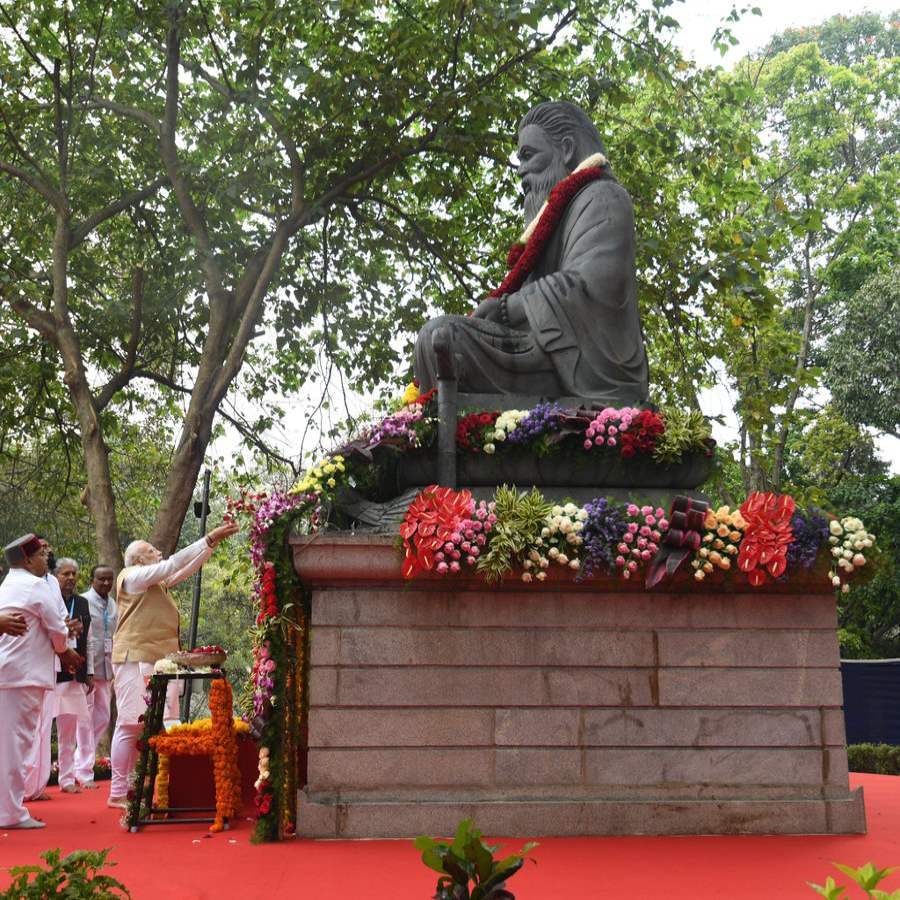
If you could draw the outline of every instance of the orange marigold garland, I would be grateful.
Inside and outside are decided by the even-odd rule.
[[[170,758],[168,754],[160,754],[158,758],[158,764],[155,785],[154,807],[160,810],[169,808]],[[154,813],[153,816],[165,817],[168,813]]]
[[[793,539],[793,531],[791,521],[796,505],[791,495],[757,492],[753,492],[740,507],[740,512],[746,524],[738,555],[738,568],[747,575],[751,585],[758,587],[766,582],[767,574],[774,578],[782,576],[787,569],[787,551]]]

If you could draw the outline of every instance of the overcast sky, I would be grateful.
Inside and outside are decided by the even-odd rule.
[[[732,64],[745,52],[762,47],[774,33],[793,27],[815,25],[836,14],[853,15],[866,11],[884,14],[900,9],[900,0],[873,0],[859,5],[835,0],[747,0],[736,5],[757,6],[762,12],[762,16],[746,15],[733,30],[740,43],[724,57],[724,65]],[[682,3],[676,2],[671,8],[671,15],[679,21],[682,27],[678,43],[685,52],[700,63],[711,65],[722,64],[722,57],[710,46],[710,37],[721,20],[728,15],[733,5],[731,0],[688,0]]]

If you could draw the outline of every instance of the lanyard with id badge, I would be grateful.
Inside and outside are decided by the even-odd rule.
[[[112,653],[112,638],[109,633],[109,600],[107,599],[103,611],[104,639],[104,654],[109,655]]]
[[[70,633],[67,639],[67,647],[73,649],[77,649],[77,637]],[[70,605],[68,611],[68,615],[70,619],[74,618],[75,601],[73,596],[70,602]]]

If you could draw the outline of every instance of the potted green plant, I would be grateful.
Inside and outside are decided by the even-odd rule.
[[[495,861],[494,854],[498,848],[484,843],[482,832],[474,827],[473,819],[465,819],[459,823],[453,843],[448,843],[426,836],[415,838],[415,847],[422,852],[422,859],[425,865],[439,873],[434,900],[515,900],[514,896],[506,887],[507,880],[517,873],[524,863],[526,854],[538,844],[529,842],[517,853]]]

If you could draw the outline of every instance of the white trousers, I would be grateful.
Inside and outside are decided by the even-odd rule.
[[[85,732],[90,730],[91,721],[86,686],[76,680],[57,684],[56,691],[59,701],[56,720],[57,732],[57,742],[58,782],[60,787],[67,787],[75,784],[76,779],[82,783],[93,778],[93,762],[88,766],[85,774],[83,763],[85,755],[78,736],[80,730],[83,738]]]
[[[82,784],[92,780],[97,747],[106,732],[111,716],[111,702],[112,682],[108,680],[94,680],[94,691],[87,695],[87,702],[89,713],[89,718],[78,720],[76,731],[75,778]]]
[[[128,794],[128,780],[137,758],[136,742],[144,727],[137,719],[147,711],[146,697],[149,679],[153,672],[153,663],[128,662],[113,664],[117,707],[117,719],[111,747],[112,776],[110,790],[110,797],[122,798]],[[166,725],[179,720],[178,694],[180,685],[173,680],[168,686],[164,719]]]
[[[32,744],[27,757],[25,779],[25,798],[32,798],[41,794],[47,786],[51,769],[51,742],[52,724],[58,709],[58,699],[55,690],[46,690],[42,699],[42,705],[32,738]]]
[[[26,761],[33,743],[44,699],[44,693],[53,693],[37,687],[0,689],[0,828],[18,825],[30,818],[28,810],[23,805],[25,794]]]

